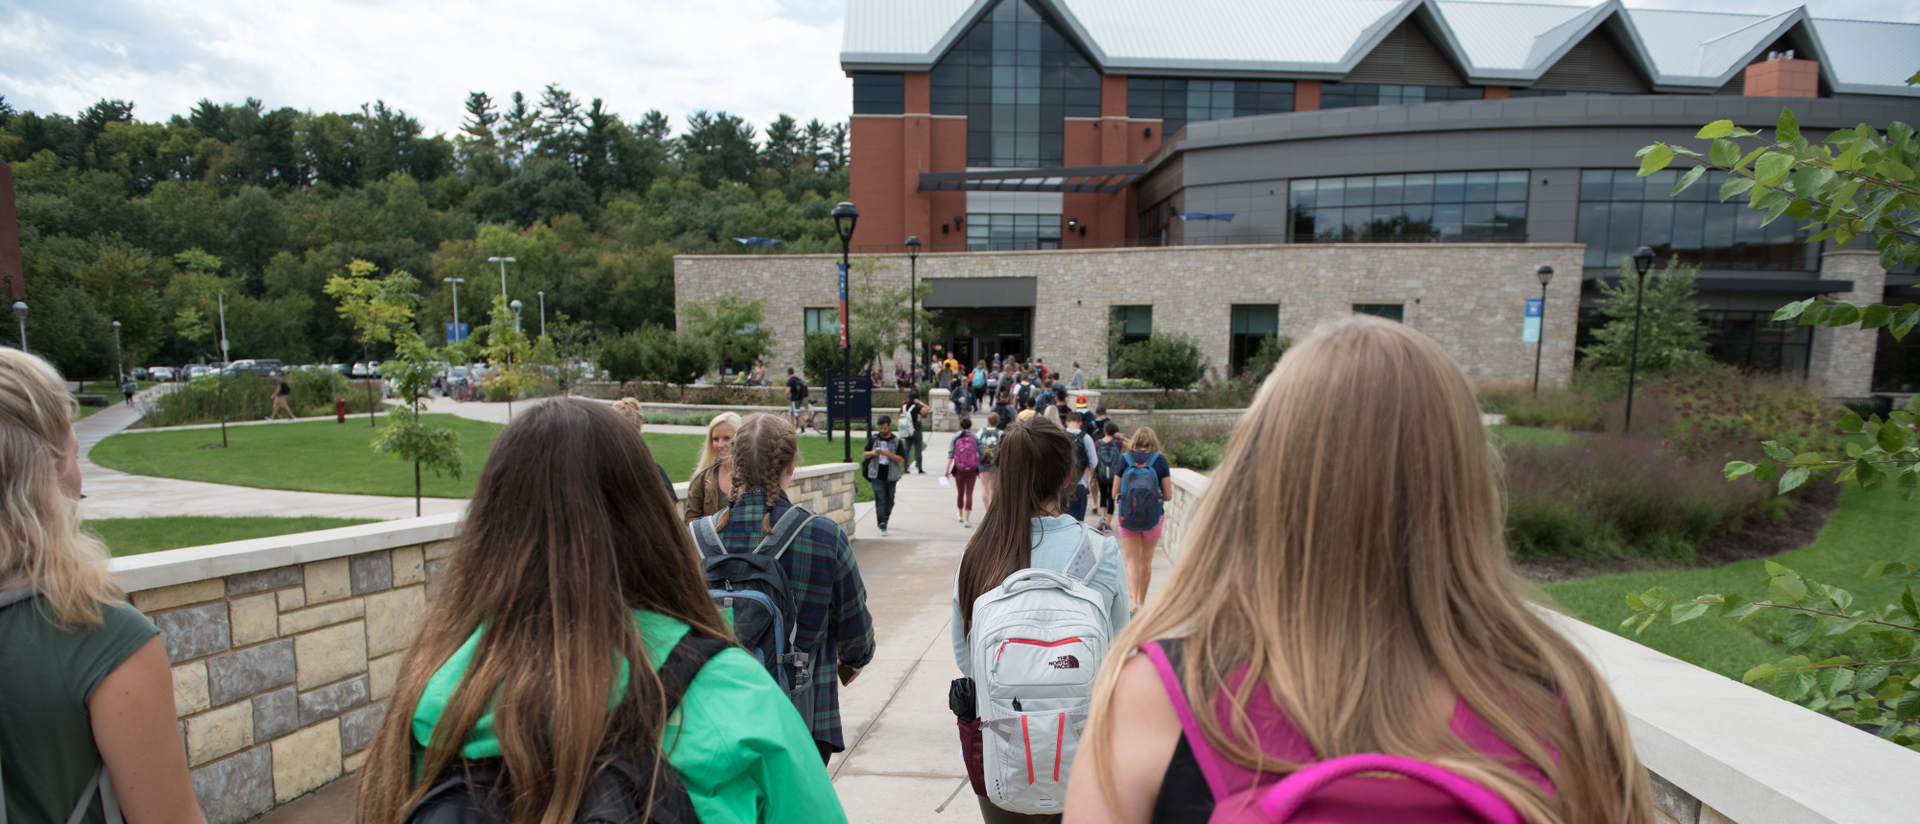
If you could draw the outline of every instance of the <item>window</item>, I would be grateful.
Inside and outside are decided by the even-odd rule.
[[[1554,89],[1523,88],[1509,89],[1509,97],[1515,98],[1530,97],[1588,97],[1611,96],[1619,93],[1604,91],[1567,90]]]
[[[1065,39],[1048,19],[1025,0],[998,0],[991,12],[972,27],[934,68],[930,78],[931,106],[934,114],[959,114],[967,116],[967,164],[978,167],[1021,167],[1060,166],[1063,162],[1064,117],[1100,117],[1100,73]]]
[[[1404,304],[1353,304],[1353,310],[1355,314],[1376,316],[1398,322],[1404,322]]]
[[[1680,172],[1666,169],[1641,179],[1634,170],[1583,170],[1575,240],[1587,245],[1585,267],[1613,268],[1644,244],[1654,251],[1661,264],[1677,253],[1681,262],[1711,269],[1818,271],[1820,249],[1805,242],[1806,234],[1797,230],[1798,221],[1785,217],[1763,226],[1764,213],[1747,207],[1744,197],[1721,203],[1716,194],[1727,179],[1726,172],[1712,171],[1678,197],[1670,196]]]
[[[1883,327],[1879,330],[1872,387],[1875,392],[1911,392],[1920,391],[1920,340],[1911,335],[1903,342],[1896,339]]]
[[[898,114],[904,112],[904,75],[897,73],[873,73],[855,72],[853,76],[853,114]]]
[[[1782,372],[1805,375],[1808,367],[1813,327],[1800,325],[1796,322],[1778,322],[1771,320],[1772,312],[1707,310],[1700,312],[1700,318],[1708,328],[1708,353],[1717,360],[1754,372]]]
[[[1329,109],[1364,106],[1409,104],[1447,100],[1476,100],[1484,98],[1484,89],[1475,87],[1430,86],[1327,82],[1321,86],[1321,109]]]
[[[1290,81],[1193,80],[1174,78],[1128,77],[1128,116],[1138,118],[1159,118],[1163,120],[1161,135],[1164,142],[1189,122],[1266,114],[1292,112],[1295,104],[1295,84]]]
[[[1527,232],[1528,171],[1497,171],[1365,176],[1296,180],[1290,183],[1293,241],[1525,240]]]
[[[1112,349],[1109,353],[1109,377],[1117,378],[1126,376],[1115,365],[1118,359],[1119,350],[1128,345],[1145,341],[1151,337],[1152,327],[1152,305],[1115,305],[1110,308],[1110,338],[1113,342]]]
[[[839,316],[837,307],[817,308],[804,308],[804,335],[822,334],[839,335]]]
[[[1238,375],[1246,371],[1248,363],[1258,351],[1265,340],[1278,335],[1278,320],[1279,308],[1277,304],[1261,304],[1257,305],[1232,305],[1231,310],[1230,355],[1231,374]]]
[[[1060,248],[1061,232],[1061,216],[1057,214],[1019,214],[969,213],[966,218],[967,246],[968,251],[993,251],[1055,249]]]

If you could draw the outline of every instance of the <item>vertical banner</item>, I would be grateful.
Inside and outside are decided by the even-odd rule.
[[[847,263],[840,263],[838,267],[838,297],[840,346],[843,350],[849,347],[848,338],[848,278],[849,272]]]
[[[1536,342],[1540,341],[1543,304],[1543,299],[1529,298],[1526,301],[1522,334],[1522,342]]]

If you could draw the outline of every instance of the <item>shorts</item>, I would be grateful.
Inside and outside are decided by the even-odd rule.
[[[789,411],[790,415],[797,416],[802,415],[804,412],[803,406],[804,402],[789,401]]]
[[[1120,537],[1139,538],[1148,541],[1158,541],[1161,537],[1164,524],[1164,515],[1151,529],[1144,531],[1133,531],[1121,526],[1116,523],[1116,528]]]

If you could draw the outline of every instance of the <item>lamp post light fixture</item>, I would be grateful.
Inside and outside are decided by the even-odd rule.
[[[122,361],[121,327],[122,323],[116,320],[111,323],[116,339],[116,391],[127,381]]]
[[[509,303],[509,308],[515,317],[515,331],[519,333],[522,329],[521,322],[521,316],[523,309],[523,303],[516,298]]]
[[[843,260],[840,266],[840,287],[841,339],[843,351],[843,367],[842,380],[847,392],[843,400],[844,435],[843,460],[851,464],[851,405],[852,395],[850,314],[847,309],[847,273],[850,266],[850,244],[860,212],[852,202],[841,202],[834,207],[830,214],[842,246]],[[830,384],[828,391],[830,400],[833,388]]]
[[[23,352],[28,351],[27,344],[25,324],[28,315],[29,307],[25,302],[16,300],[11,307],[17,319],[19,328],[19,347]]]
[[[917,236],[910,236],[905,242],[910,261],[910,281],[909,304],[910,330],[909,344],[911,364],[917,364],[921,355],[917,334],[917,259],[922,243]]]
[[[545,319],[544,300],[544,291],[539,291],[537,294],[539,298],[540,322],[541,337],[545,338],[547,334]]]
[[[1654,252],[1648,246],[1640,246],[1631,257],[1636,276],[1635,287],[1635,316],[1633,337],[1631,346],[1623,432],[1630,433],[1632,420],[1634,395],[1637,367],[1637,354],[1640,337],[1640,332],[1646,276],[1654,259]]]
[[[1545,313],[1545,305],[1547,297],[1547,288],[1553,277],[1554,271],[1552,266],[1543,264],[1538,267],[1536,273],[1542,288],[1542,293],[1540,309],[1540,328],[1536,342],[1536,361],[1533,382],[1533,392],[1537,395],[1538,389],[1542,354],[1544,345]]]
[[[506,263],[517,262],[516,258],[512,257],[500,257],[496,256],[487,258],[487,262],[495,262],[500,264],[502,292],[502,296],[505,297],[507,293],[506,282]]]

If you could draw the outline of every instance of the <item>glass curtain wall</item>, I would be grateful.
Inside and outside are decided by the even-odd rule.
[[[1230,357],[1231,374],[1238,375],[1246,371],[1248,362],[1257,352],[1266,338],[1277,336],[1279,307],[1276,303],[1252,305],[1235,305],[1231,306]]]
[[[930,79],[932,113],[966,115],[968,125],[967,162],[970,167],[1038,167],[1063,165],[1064,117],[1100,117],[1100,74],[1057,30],[1050,20],[1025,0],[1001,0],[965,34],[933,69]]]
[[[1128,77],[1128,116],[1134,118],[1159,118],[1163,120],[1161,136],[1164,142],[1190,122],[1266,114],[1293,112],[1295,104],[1295,85],[1292,81],[1197,80],[1173,78]]]
[[[1326,82],[1321,86],[1321,109],[1328,109],[1383,105],[1410,104],[1448,100],[1478,100],[1484,98],[1484,89],[1475,87],[1431,86]]]
[[[1760,372],[1783,372],[1803,375],[1807,372],[1814,329],[1792,321],[1778,322],[1772,320],[1772,312],[1705,310],[1699,315],[1709,330],[1707,338],[1709,354],[1717,360],[1746,370]]]
[[[1054,249],[1060,248],[1062,231],[1060,214],[1017,214],[969,213],[966,219],[967,251],[996,251]]]
[[[1682,263],[1698,265],[1701,269],[1728,269],[1814,272],[1819,268],[1820,245],[1805,243],[1806,233],[1796,229],[1798,222],[1785,216],[1763,227],[1764,213],[1747,207],[1745,197],[1718,203],[1718,191],[1728,178],[1725,172],[1711,171],[1678,197],[1670,195],[1680,173],[1669,168],[1642,178],[1633,170],[1583,170],[1575,239],[1587,245],[1585,267],[1614,268],[1642,244],[1651,248],[1662,263],[1676,253]]]
[[[1297,180],[1290,183],[1293,242],[1315,242],[1525,240],[1529,173],[1524,170],[1361,176]]]

